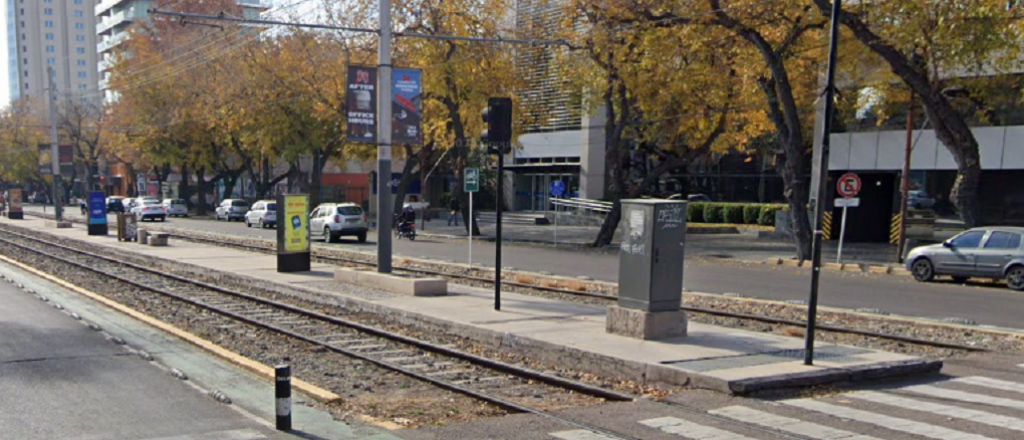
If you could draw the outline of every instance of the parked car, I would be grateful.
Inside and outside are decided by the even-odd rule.
[[[137,217],[141,221],[158,219],[162,222],[166,220],[167,214],[165,209],[159,200],[155,199],[142,199],[141,201],[137,201],[136,205],[131,209],[131,213]]]
[[[1024,290],[1024,249],[1022,243],[1024,228],[1016,227],[982,227],[968,230],[940,244],[914,248],[906,257],[906,266],[917,281],[926,282],[942,275],[950,276],[954,281],[963,282],[972,277],[996,279],[1006,279],[1009,288],[1018,291]]]
[[[711,198],[703,194],[690,194],[684,198],[689,202],[712,202]],[[668,197],[667,200],[684,200],[683,194],[675,194]]]
[[[49,198],[46,193],[39,191],[35,191],[32,195],[29,200],[32,203],[41,204],[45,204],[49,202]]]
[[[936,203],[936,199],[930,196],[923,191],[920,190],[908,191],[907,206],[914,209],[933,209]]]
[[[228,221],[234,220],[243,221],[249,205],[244,199],[224,199],[218,206],[215,211],[215,220],[220,221],[222,218]]]
[[[114,196],[106,198],[106,213],[125,213],[124,198],[119,196]]]
[[[340,204],[320,204],[310,215],[309,225],[311,238],[316,237],[322,238],[326,242],[335,242],[342,236],[356,236],[359,242],[365,242],[368,228],[364,211],[358,205],[351,203],[344,203]]]
[[[183,199],[163,199],[162,204],[168,216],[175,217],[173,216],[188,217],[189,213],[186,201]]]
[[[245,215],[245,221],[247,228],[257,224],[260,228],[272,227],[276,227],[276,214],[277,206],[275,201],[271,200],[263,200],[255,203]]]

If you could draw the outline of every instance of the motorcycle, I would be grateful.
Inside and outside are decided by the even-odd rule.
[[[410,241],[414,241],[416,236],[415,225],[413,222],[402,222],[396,225],[396,234],[398,239],[405,238],[409,239]]]

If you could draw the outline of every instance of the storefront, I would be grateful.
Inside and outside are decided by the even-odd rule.
[[[550,189],[552,182],[559,181],[563,182],[566,191],[561,198],[579,198],[579,165],[559,165],[557,166],[511,166],[509,171],[514,171],[514,211],[545,211],[552,210]]]

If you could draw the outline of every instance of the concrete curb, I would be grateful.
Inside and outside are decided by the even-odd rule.
[[[888,275],[911,276],[911,273],[904,268],[890,265],[855,263],[839,263],[823,262],[822,269],[834,271],[861,272],[875,274]],[[768,258],[762,263],[773,266],[798,267],[810,267],[810,262],[806,260],[787,259],[779,258]],[[726,259],[741,262],[757,262],[754,260]]]
[[[220,346],[167,323],[135,310],[95,293],[1,255],[0,260],[12,265],[88,298],[118,312],[129,316],[143,323],[172,335],[232,364],[242,368],[268,380],[274,380],[275,376],[273,368],[228,350]],[[292,383],[294,388],[312,398],[323,403],[329,403],[342,400],[341,396],[311,384],[302,380],[293,378]]]

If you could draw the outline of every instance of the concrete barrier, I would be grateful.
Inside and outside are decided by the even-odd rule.
[[[137,235],[138,243],[142,245],[148,245],[148,240],[150,233],[148,230],[142,229],[137,230]]]
[[[169,237],[170,234],[164,233],[149,233],[148,236],[148,245],[153,246],[167,246]]]
[[[379,273],[369,269],[342,268],[335,271],[335,280],[360,286],[388,291],[394,293],[413,296],[447,296],[447,280],[440,278],[432,278],[409,275]]]

